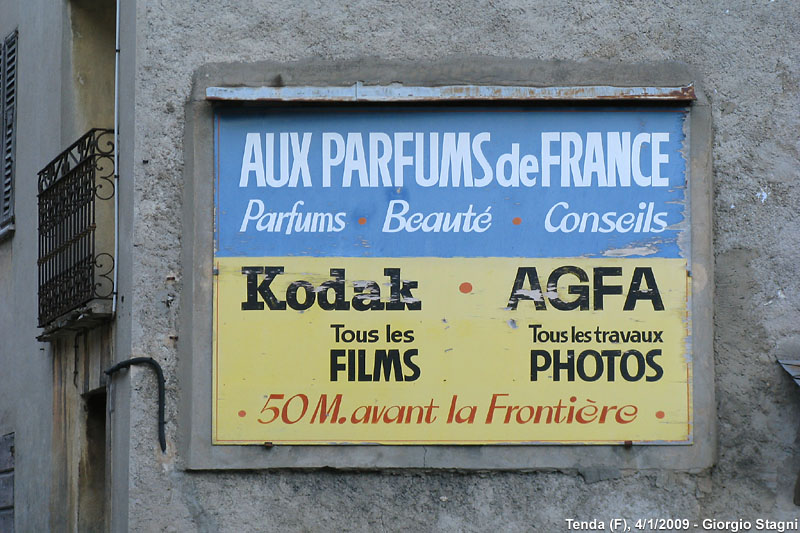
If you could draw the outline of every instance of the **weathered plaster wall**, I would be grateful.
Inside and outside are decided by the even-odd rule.
[[[49,529],[50,512],[49,501],[57,505],[66,498],[65,491],[51,476],[54,462],[51,446],[53,419],[53,362],[47,345],[36,342],[38,305],[37,296],[37,236],[38,216],[36,205],[37,171],[63,149],[60,127],[62,63],[59,52],[62,42],[63,6],[44,1],[32,1],[23,5],[17,2],[1,1],[0,6],[0,39],[18,28],[18,71],[15,180],[15,234],[0,244],[0,384],[0,435],[15,432],[14,509],[17,531],[45,531]]]
[[[800,282],[797,277],[800,196],[798,166],[800,55],[800,4],[783,0],[691,3],[668,1],[646,6],[607,1],[547,3],[473,1],[413,2],[153,2],[142,0],[137,5],[137,49],[133,207],[131,223],[132,276],[121,311],[133,317],[130,334],[133,355],[150,355],[163,362],[168,380],[168,454],[161,456],[155,433],[155,386],[147,370],[131,371],[131,430],[128,526],[138,531],[336,530],[489,530],[564,530],[564,518],[652,517],[795,518],[799,510],[790,501],[800,462],[800,391],[774,362],[777,355],[800,349]],[[686,62],[697,73],[713,109],[716,261],[715,354],[719,441],[718,466],[700,473],[591,470],[562,472],[465,474],[456,472],[183,472],[176,454],[176,425],[182,422],[178,411],[177,344],[181,281],[180,247],[183,164],[184,106],[190,94],[193,73],[207,63],[305,60],[313,57],[330,61],[375,57],[392,60],[434,60],[463,55],[610,63]]]

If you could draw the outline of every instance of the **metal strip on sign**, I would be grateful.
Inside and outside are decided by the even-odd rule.
[[[210,87],[206,89],[206,99],[216,101],[349,101],[375,102],[398,101],[452,101],[457,100],[490,101],[497,100],[554,101],[610,100],[675,101],[690,101],[695,99],[694,87],[690,85],[669,87],[572,86],[558,87],[453,85],[436,87],[421,87],[397,85],[376,86],[357,83],[349,86],[337,87],[296,86],[272,87]]]

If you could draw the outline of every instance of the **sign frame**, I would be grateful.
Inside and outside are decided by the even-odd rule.
[[[191,290],[183,300],[182,328],[191,328],[190,342],[181,342],[181,379],[190,386],[183,388],[181,412],[192,414],[178,419],[189,468],[270,468],[305,467],[380,468],[384,467],[498,469],[562,468],[577,464],[619,464],[621,446],[474,446],[450,445],[424,446],[392,445],[326,446],[275,446],[267,453],[254,446],[211,446],[209,436],[210,379],[205,374],[208,370],[210,308],[200,303],[209,303],[213,273],[197,265],[210,265],[211,234],[203,234],[203,228],[211,229],[207,211],[212,199],[208,179],[211,174],[210,158],[212,105],[246,105],[253,103],[281,106],[288,103],[373,102],[484,102],[497,100],[514,104],[581,101],[618,106],[658,102],[688,106],[687,142],[691,147],[686,172],[690,187],[685,196],[691,210],[692,254],[690,258],[692,286],[690,304],[694,327],[689,338],[692,345],[694,372],[694,444],[685,447],[637,446],[628,456],[646,456],[646,463],[655,467],[691,468],[708,464],[713,456],[713,422],[708,413],[713,410],[713,376],[708,360],[712,358],[710,330],[711,303],[710,182],[710,117],[705,100],[690,83],[658,86],[639,85],[627,87],[610,85],[541,87],[496,85],[409,86],[349,84],[334,79],[330,85],[307,84],[290,87],[217,87],[211,79],[205,82],[205,99],[199,98],[187,108],[187,196],[184,205],[185,220],[184,259],[184,281]],[[673,458],[664,461],[664,451]]]

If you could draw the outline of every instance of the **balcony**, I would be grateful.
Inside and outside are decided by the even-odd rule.
[[[114,206],[115,182],[113,129],[92,129],[71,145],[39,172],[38,193],[39,216],[38,293],[38,326],[45,328],[44,339],[81,321],[89,328],[89,323],[107,321],[111,316],[111,299],[114,293],[113,275],[114,265]]]

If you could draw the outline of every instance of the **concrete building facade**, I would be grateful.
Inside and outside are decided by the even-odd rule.
[[[777,520],[789,525],[798,518],[800,458],[800,391],[776,359],[800,359],[800,283],[797,279],[800,146],[795,133],[800,120],[799,5],[781,0],[636,5],[607,1],[545,3],[505,2],[242,2],[64,1],[57,2],[0,0],[0,36],[3,40],[4,138],[12,149],[5,197],[13,209],[0,223],[0,531],[190,531],[333,530],[562,531],[581,521],[683,519],[706,530],[725,530],[725,521]],[[598,106],[597,87],[623,88],[603,105],[628,106],[633,89],[691,87],[695,98],[678,102],[689,109],[692,177],[694,425],[691,445],[379,446],[213,446],[210,434],[214,110],[222,106],[281,106],[283,102],[220,102],[209,97],[209,88],[287,90],[312,87],[345,88],[357,85],[382,88],[523,87],[541,91],[564,88],[557,103],[529,98],[541,105]],[[43,213],[51,187],[91,152],[91,196],[66,191]],[[165,374],[165,450],[158,435],[159,388],[152,368],[137,364],[108,375],[103,371],[132,358],[153,358]],[[60,252],[90,236],[93,242],[82,293]],[[91,219],[82,218],[78,206],[92,204]]]

